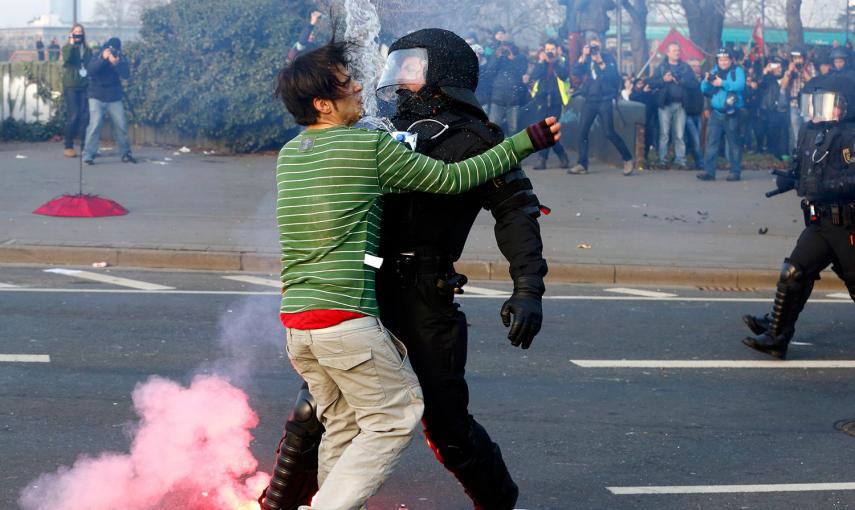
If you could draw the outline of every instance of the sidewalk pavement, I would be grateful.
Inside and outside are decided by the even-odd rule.
[[[106,218],[56,218],[32,214],[33,210],[54,197],[78,191],[78,160],[62,157],[62,143],[0,143],[0,222],[0,263],[22,263],[87,265],[102,261],[121,266],[279,272],[275,211],[275,154],[235,156],[203,153],[200,148],[186,154],[171,148],[141,147],[134,150],[140,164],[121,164],[115,150],[104,150],[94,166],[85,166],[83,191],[116,200],[131,212],[126,216]],[[545,256],[550,264],[550,281],[574,283],[693,285],[733,288],[773,287],[783,258],[789,255],[802,228],[799,200],[793,192],[767,200],[762,194],[773,187],[773,179],[766,172],[745,171],[741,182],[724,182],[725,171],[716,182],[699,182],[690,171],[642,171],[626,178],[618,168],[592,163],[589,175],[569,175],[557,168],[537,172],[526,166],[541,202],[552,208],[552,214],[541,219]],[[494,240],[492,215],[483,210],[475,225],[457,269],[473,279],[508,279],[506,266]],[[843,288],[831,274],[820,282],[825,288]]]

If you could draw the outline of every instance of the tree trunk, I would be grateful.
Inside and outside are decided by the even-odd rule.
[[[630,34],[632,53],[633,68],[635,72],[640,71],[649,57],[649,45],[646,34],[648,11],[646,0],[635,0],[634,4],[629,0],[623,0],[623,5],[625,9],[630,16],[631,21],[630,26]]]
[[[801,45],[804,41],[804,33],[802,21],[800,13],[802,2],[802,0],[786,0],[786,15],[788,39],[789,44],[791,48],[795,45]]]
[[[689,31],[689,38],[703,51],[707,64],[715,64],[715,53],[722,43],[722,34],[724,23],[725,0],[680,0],[686,15]]]

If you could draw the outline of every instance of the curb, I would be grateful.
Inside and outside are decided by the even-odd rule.
[[[89,266],[95,262],[105,262],[110,266],[148,268],[222,271],[240,271],[278,273],[281,268],[279,255],[265,253],[193,250],[175,250],[132,248],[49,246],[36,245],[0,245],[0,263],[45,265],[50,264]],[[779,272],[775,269],[701,268],[697,267],[596,264],[577,264],[549,261],[548,283],[645,285],[713,287],[717,289],[737,291],[775,287]],[[495,261],[462,260],[455,263],[455,268],[472,280],[509,281],[508,263]],[[815,283],[818,290],[844,291],[846,287],[830,272],[828,276]]]

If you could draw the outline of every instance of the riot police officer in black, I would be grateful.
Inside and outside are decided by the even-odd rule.
[[[445,196],[416,193],[385,196],[381,234],[381,253],[384,262],[377,274],[377,293],[382,323],[405,344],[425,397],[424,432],[438,460],[458,479],[478,510],[512,510],[518,498],[518,487],[511,478],[498,446],[468,411],[469,393],[464,375],[467,355],[467,322],[453,297],[462,291],[467,278],[455,272],[453,263],[459,259],[474,221],[483,207],[493,214],[497,244],[509,263],[515,291],[501,308],[500,316],[512,345],[528,349],[541,327],[544,280],[547,271],[538,221],[542,208],[523,169],[518,168],[466,194]],[[405,36],[391,45],[386,67],[378,85],[378,96],[396,101],[396,111],[392,121],[404,140],[415,140],[416,151],[452,163],[481,153],[502,141],[502,129],[489,122],[474,93],[478,83],[478,58],[465,41],[450,31],[427,28]],[[314,404],[304,387],[286,427],[271,485],[259,500],[264,510],[290,510],[306,503],[313,491],[311,477],[317,465],[316,450],[322,429],[314,417]]]
[[[742,340],[748,347],[781,359],[785,359],[798,317],[808,299],[821,271],[830,265],[844,283],[855,301],[855,78],[852,73],[838,72],[815,78],[807,83],[802,91],[801,110],[807,121],[801,128],[790,172],[777,174],[777,190],[769,195],[795,189],[801,198],[806,226],[789,258],[785,259],[777,286],[772,312],[760,317],[747,315],[742,318],[755,335]]]

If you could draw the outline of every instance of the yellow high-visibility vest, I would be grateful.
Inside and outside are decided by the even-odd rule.
[[[569,102],[570,98],[570,94],[569,87],[567,83],[556,76],[555,79],[556,79],[561,97],[562,103],[565,107]],[[536,96],[539,86],[539,79],[534,84],[531,93],[532,99]]]

